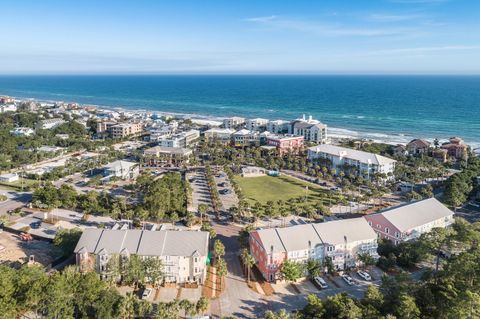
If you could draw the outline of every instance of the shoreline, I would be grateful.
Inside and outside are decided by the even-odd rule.
[[[129,113],[155,114],[161,116],[171,116],[183,119],[199,120],[205,123],[212,122],[221,122],[226,118],[237,116],[248,118],[248,116],[239,115],[225,116],[218,116],[196,113],[184,113],[158,110],[132,106],[116,106],[102,105],[90,103],[68,102],[63,100],[40,99],[32,97],[11,96],[17,101],[33,101],[39,103],[74,103],[84,107],[91,106],[99,110]],[[392,145],[406,145],[410,141],[417,138],[432,141],[436,137],[422,136],[414,136],[410,134],[391,134],[371,131],[355,130],[343,127],[331,127],[328,122],[321,122],[328,126],[328,136],[333,139],[341,140],[348,139],[363,139],[370,140],[376,143],[382,143]],[[465,141],[474,149],[480,148],[480,142]],[[279,120],[277,119],[292,121],[292,119],[264,117],[269,120]],[[440,143],[447,142],[449,137],[439,138]],[[0,96],[5,95],[0,93]]]

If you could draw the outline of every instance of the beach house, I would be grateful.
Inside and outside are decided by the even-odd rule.
[[[437,227],[443,228],[451,225],[454,221],[454,212],[449,209],[441,203],[436,198],[430,198],[414,202],[388,209],[382,212],[366,215],[365,218],[373,229],[378,235],[379,238],[388,239],[397,244],[403,241],[415,239]]]

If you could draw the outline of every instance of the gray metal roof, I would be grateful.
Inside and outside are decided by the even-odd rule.
[[[353,218],[320,223],[297,225],[284,228],[274,228],[257,230],[257,233],[265,250],[270,253],[272,245],[274,253],[302,250],[308,249],[310,244],[312,248],[320,244],[336,245],[345,243],[345,236],[347,242],[366,241],[376,239],[377,235],[364,218]]]
[[[209,233],[200,231],[181,231],[165,230],[159,231],[135,230],[113,230],[88,228],[90,229],[85,229],[74,251],[76,253],[83,249],[91,253],[97,254],[103,250],[110,254],[120,254],[126,250],[131,254],[136,254],[144,256],[190,256],[196,253],[202,256],[208,255],[208,247]]]
[[[397,161],[390,158],[376,154],[357,150],[352,149],[334,145],[326,144],[319,145],[309,148],[309,150],[315,152],[319,152],[329,154],[336,156],[341,157],[352,159],[366,164],[368,163],[378,165],[383,165],[393,163]]]
[[[390,209],[377,214],[381,214],[396,227],[402,232],[424,225],[433,221],[453,215],[454,213],[435,198],[426,199]]]

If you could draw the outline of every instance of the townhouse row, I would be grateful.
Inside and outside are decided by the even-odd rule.
[[[434,198],[429,198],[421,201],[410,203],[359,218],[339,220],[321,223],[314,223],[281,228],[259,229],[250,233],[249,241],[250,251],[255,260],[257,267],[266,280],[274,282],[282,279],[281,270],[282,264],[287,260],[292,260],[298,262],[305,262],[309,259],[319,260],[325,267],[326,257],[331,260],[336,270],[342,270],[359,266],[359,254],[368,254],[377,259],[378,239],[388,239],[397,244],[401,242],[416,239],[435,228],[442,228],[450,226],[454,221],[454,213]]]

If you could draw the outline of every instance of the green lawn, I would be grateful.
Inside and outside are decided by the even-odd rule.
[[[328,205],[331,199],[332,203],[337,199],[338,195],[335,195],[328,191],[315,186],[287,176],[274,177],[268,176],[263,176],[259,177],[236,177],[236,179],[247,200],[251,201],[257,201],[264,204],[268,201],[274,201],[282,200],[287,201],[294,198],[303,197],[306,195],[306,191],[305,186],[308,186],[308,202],[315,202],[321,200],[324,204]]]
[[[23,181],[17,180],[19,181],[11,182],[0,182],[0,189],[11,190],[17,191],[21,190],[22,182],[24,187],[30,186],[36,183],[37,181],[35,180],[24,178]]]

